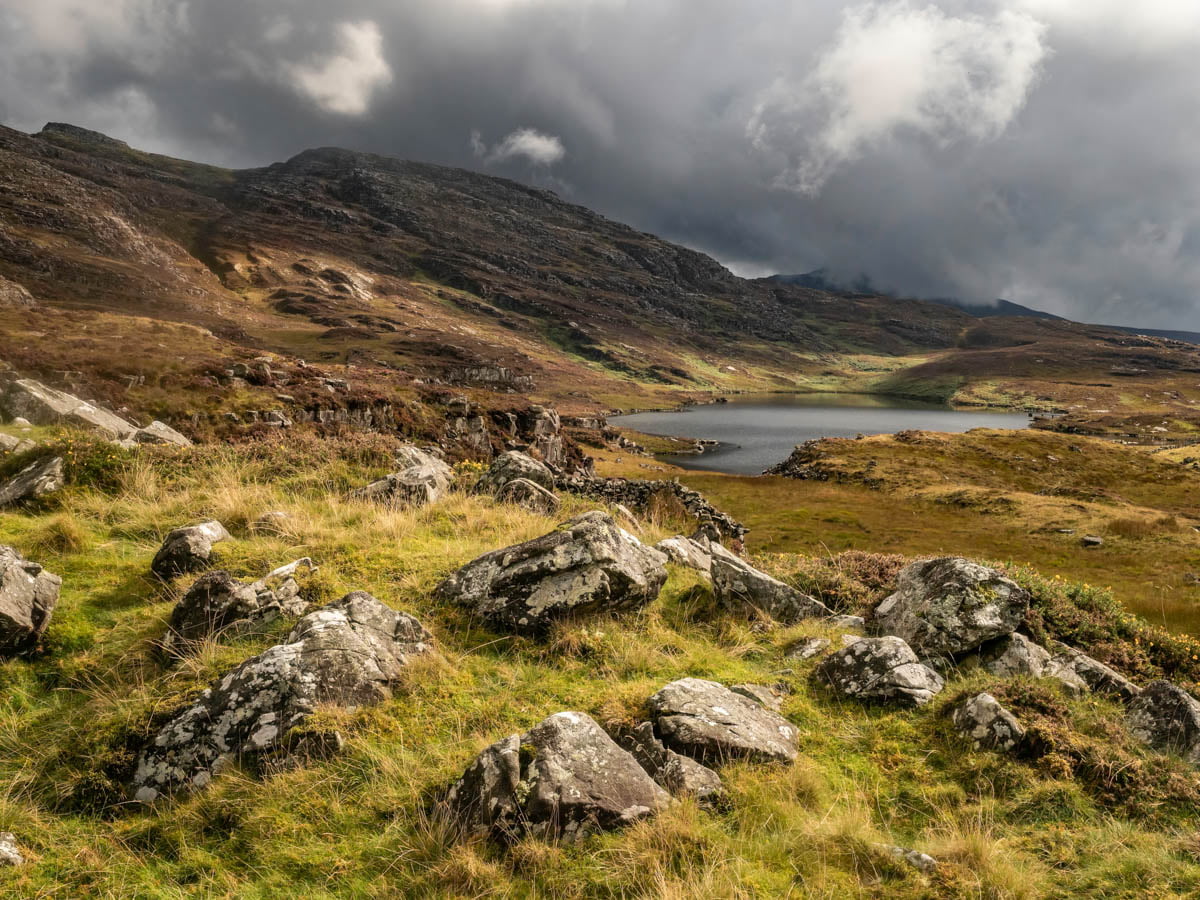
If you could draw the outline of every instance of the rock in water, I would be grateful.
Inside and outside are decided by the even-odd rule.
[[[975,748],[1009,751],[1017,747],[1024,737],[1025,731],[1016,718],[989,693],[981,693],[969,699],[953,712],[952,719],[959,732],[971,739]]]
[[[627,751],[623,750],[587,714],[564,712],[548,717],[524,735],[513,735],[485,749],[448,791],[443,805],[463,834],[514,839],[526,834],[571,842],[590,832],[621,827],[656,813],[670,803],[669,795],[659,787]]]
[[[531,541],[486,554],[466,565],[440,584],[435,592],[440,599],[458,604],[497,627],[522,633],[543,633],[554,620],[573,614],[613,612],[641,607],[656,598],[666,579],[665,557],[616,525],[610,516],[598,510],[572,519],[555,531]]]
[[[0,486],[0,508],[28,502],[61,489],[66,484],[62,457],[48,457],[35,462],[24,468]]]
[[[797,755],[797,729],[783,717],[752,699],[734,692],[719,683],[694,678],[686,678],[667,685],[651,697],[648,704],[656,731],[666,746],[677,752],[703,762],[713,764],[741,758],[759,761],[792,761]]]
[[[841,695],[861,700],[915,706],[925,704],[944,687],[944,680],[939,674],[921,663],[907,643],[897,636],[859,639],[823,660],[814,671],[814,677]]]
[[[545,464],[519,451],[509,451],[496,458],[486,473],[479,479],[474,488],[474,492],[494,496],[509,482],[519,479],[526,479],[549,491],[555,488],[555,475]]]
[[[524,478],[518,478],[504,484],[495,494],[495,499],[501,502],[514,504],[534,513],[551,516],[557,513],[561,505],[559,499],[551,492],[534,482]]]
[[[1200,703],[1190,694],[1178,686],[1166,680],[1156,680],[1145,687],[1126,709],[1126,725],[1133,735],[1156,750],[1177,754],[1192,763],[1200,763]]]
[[[286,734],[313,714],[321,703],[342,706],[366,705],[385,700],[411,660],[432,651],[432,637],[413,617],[393,610],[365,592],[355,592],[300,619],[285,642],[249,659],[210,686],[191,706],[166,725],[139,757],[133,784],[137,801],[151,802],[162,793],[205,786],[218,771],[234,759],[249,758],[277,748]]]
[[[154,575],[165,581],[182,574],[198,571],[206,568],[211,557],[213,544],[231,538],[222,524],[214,520],[176,529],[169,533],[151,563],[151,570]]]
[[[790,624],[809,618],[830,616],[831,611],[817,600],[755,568],[719,544],[710,543],[711,559],[711,577],[715,598],[721,606],[737,614],[764,614],[781,623]]]
[[[674,796],[691,796],[703,803],[712,802],[723,793],[723,787],[719,775],[711,769],[692,759],[667,748],[655,735],[652,723],[643,721],[621,740],[621,744],[653,779],[658,784]]]
[[[900,572],[897,591],[880,603],[874,612],[871,628],[874,635],[900,637],[917,653],[927,657],[950,656],[972,650],[987,641],[1010,634],[1021,624],[1030,601],[1030,595],[1015,583],[994,570],[960,558],[947,557],[914,563]]]
[[[27,560],[14,548],[0,545],[0,654],[10,655],[28,650],[35,646],[48,625],[59,597],[61,578],[44,570],[41,565]]]

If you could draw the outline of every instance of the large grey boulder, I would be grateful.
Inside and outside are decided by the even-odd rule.
[[[162,643],[163,649],[172,655],[181,655],[206,638],[247,631],[262,627],[282,616],[294,616],[302,613],[306,604],[300,596],[300,587],[294,576],[301,567],[315,571],[311,559],[304,558],[279,568],[251,585],[241,582],[225,571],[208,572],[196,580],[173,609]]]
[[[0,508],[29,502],[62,489],[65,484],[64,464],[62,457],[46,457],[30,464],[6,481],[0,484]]]
[[[1125,702],[1129,702],[1140,694],[1141,688],[1111,668],[1076,649],[1057,641],[1050,641],[1054,654],[1047,666],[1046,674],[1068,682],[1071,673],[1090,690],[1114,696]]]
[[[648,706],[657,733],[667,747],[699,761],[717,765],[732,759],[746,759],[768,762],[793,760],[797,753],[797,729],[778,713],[745,696],[738,694],[718,683],[695,678],[685,678],[666,685],[649,699]]]
[[[690,796],[702,803],[708,803],[717,799],[723,792],[723,786],[718,774],[703,764],[666,747],[656,735],[652,722],[642,722],[621,738],[621,744],[653,779],[658,784],[674,796]]]
[[[665,557],[616,525],[608,514],[597,511],[574,518],[549,534],[518,545],[488,553],[462,567],[436,588],[437,598],[458,604],[499,628],[524,633],[542,633],[556,620],[573,614],[613,612],[642,607],[656,598],[666,579]]]
[[[494,495],[508,483],[517,479],[526,479],[548,490],[553,490],[555,486],[555,475],[547,465],[519,451],[509,451],[496,458],[474,487],[476,493]]]
[[[952,656],[972,650],[987,641],[1013,633],[1022,622],[1030,601],[1030,595],[1014,582],[994,570],[960,558],[947,557],[913,563],[900,572],[897,590],[876,607],[871,624],[873,635],[901,637],[917,653],[926,657]]]
[[[47,627],[59,597],[61,578],[44,570],[41,565],[27,560],[13,547],[0,545],[0,654],[10,655],[28,650],[35,646]]]
[[[1177,754],[1192,763],[1200,763],[1200,703],[1188,692],[1167,680],[1156,680],[1145,687],[1126,709],[1126,725],[1133,735],[1156,750]]]
[[[626,751],[621,748],[587,714],[563,711],[546,719],[523,735],[512,735],[483,750],[446,794],[444,807],[463,834],[514,839],[526,834],[572,842],[589,833],[621,827],[648,817],[670,804],[669,796]]]
[[[203,787],[225,766],[237,758],[252,759],[279,748],[290,730],[301,724],[322,705],[350,707],[376,703],[388,698],[410,661],[432,651],[432,637],[414,617],[393,610],[365,592],[355,592],[301,618],[285,641],[246,661],[207,688],[193,704],[164,726],[139,757],[133,783],[136,799],[144,803],[178,789]]]
[[[431,450],[420,448],[410,444],[400,446],[393,454],[398,472],[413,467],[445,465],[449,468],[442,457]]]
[[[707,576],[711,576],[712,562],[712,553],[710,539],[703,536],[697,539],[679,535],[659,541],[654,547],[666,555],[671,562],[696,570]]]
[[[991,674],[1003,677],[1027,676],[1036,678],[1042,677],[1051,658],[1050,653],[1020,633],[1014,632],[1013,634],[998,638],[981,646],[979,655],[981,667]]]
[[[740,615],[764,614],[781,623],[790,624],[809,618],[830,616],[832,612],[819,601],[757,569],[716,542],[710,542],[711,565],[710,572],[714,594],[719,606]]]
[[[938,673],[923,664],[905,641],[897,636],[858,639],[824,659],[814,671],[814,677],[842,696],[859,700],[914,706],[925,704],[944,687],[944,680]]]
[[[137,430],[137,426],[114,413],[96,406],[68,393],[54,389],[32,379],[18,379],[8,383],[0,393],[0,417],[10,420],[21,417],[36,425],[73,425],[96,431],[113,440],[127,439]]]
[[[971,697],[953,711],[952,720],[958,731],[971,740],[976,749],[1011,751],[1019,746],[1025,735],[1025,730],[1013,714],[1006,709],[990,694],[985,692]]]
[[[523,478],[518,478],[506,483],[495,492],[495,500],[519,506],[531,512],[547,516],[552,516],[558,513],[561,504],[557,496],[533,481]]]
[[[353,493],[354,497],[392,506],[421,507],[438,501],[449,492],[453,481],[453,470],[446,462],[414,447],[406,447],[396,453],[400,460],[420,460]]]
[[[221,523],[212,520],[198,524],[174,529],[167,536],[151,562],[151,572],[164,581],[179,575],[202,570],[208,566],[215,543],[230,539],[230,535]]]

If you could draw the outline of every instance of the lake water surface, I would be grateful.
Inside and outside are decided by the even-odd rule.
[[[610,418],[611,424],[649,434],[720,440],[721,445],[702,454],[663,457],[681,467],[739,474],[760,474],[763,470],[787,458],[796,444],[819,438],[893,433],[908,429],[962,433],[974,428],[1021,429],[1029,424],[1028,414],[954,409],[941,405],[874,395],[834,394],[780,394],[731,397],[727,403],[691,407],[678,411],[640,413]]]

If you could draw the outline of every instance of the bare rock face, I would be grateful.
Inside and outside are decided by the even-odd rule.
[[[1010,751],[1019,746],[1025,735],[1025,730],[1013,714],[1006,709],[990,694],[985,692],[970,698],[953,712],[952,720],[959,732],[970,739],[976,749]]]
[[[1029,594],[1014,582],[993,570],[961,558],[948,557],[914,563],[900,572],[897,591],[880,603],[874,613],[871,629],[874,635],[900,637],[917,653],[927,657],[951,656],[969,651],[987,641],[1013,633],[1022,622],[1030,601]]]
[[[500,628],[521,633],[543,633],[553,621],[571,614],[613,612],[638,608],[656,599],[666,579],[665,557],[616,525],[610,516],[598,510],[570,520],[557,530],[528,542],[488,553],[458,570],[436,588],[438,598],[455,603]]]
[[[1126,712],[1126,725],[1133,735],[1156,750],[1177,754],[1192,763],[1200,763],[1200,703],[1188,692],[1167,680],[1156,680],[1148,685],[1128,706]]]
[[[46,457],[31,464],[0,485],[0,508],[29,502],[51,493],[61,490],[65,485],[64,463],[62,457]]]
[[[10,419],[21,417],[36,425],[74,425],[96,431],[113,440],[129,438],[138,429],[135,425],[112,412],[99,408],[72,395],[49,387],[32,379],[18,379],[8,383],[0,394],[0,416]]]
[[[474,492],[494,496],[509,482],[519,479],[524,479],[532,482],[549,491],[554,490],[556,479],[555,475],[547,465],[519,451],[509,451],[496,458],[474,487]]]
[[[717,799],[723,792],[723,786],[718,774],[695,760],[667,748],[655,734],[652,722],[642,722],[621,739],[621,744],[653,779],[658,784],[675,797],[690,796],[702,803],[708,803]]]
[[[431,454],[411,446],[404,446],[395,454],[403,468],[355,492],[352,496],[392,506],[421,507],[438,501],[449,492],[453,479],[453,471],[447,463]]]
[[[179,655],[186,653],[197,643],[209,637],[242,632],[263,626],[283,616],[293,616],[302,613],[306,604],[300,596],[300,587],[294,575],[302,566],[314,571],[311,559],[304,558],[277,569],[253,584],[245,584],[235,579],[227,572],[218,570],[204,574],[192,585],[172,611],[167,631],[162,642],[163,649],[170,654]]]
[[[655,814],[670,803],[669,795],[659,787],[627,751],[623,750],[586,714],[564,711],[546,719],[523,735],[512,735],[483,750],[448,792],[443,806],[463,833],[511,840],[527,834],[571,842],[596,831],[618,828]]]
[[[432,651],[432,637],[413,617],[393,610],[365,592],[355,592],[300,619],[285,642],[251,658],[210,686],[191,706],[166,725],[139,757],[133,785],[138,801],[151,802],[162,793],[205,786],[222,767],[239,758],[250,758],[277,749],[290,730],[303,723],[322,704],[349,706],[373,704],[389,698],[404,669],[414,658]]]
[[[1055,654],[1049,663],[1047,673],[1063,680],[1067,672],[1073,674],[1092,691],[1112,695],[1127,703],[1140,695],[1141,689],[1122,675],[1106,665],[1067,645],[1054,641],[1050,645]]]
[[[764,762],[791,762],[797,755],[797,730],[790,722],[757,701],[736,693],[718,683],[695,678],[686,678],[667,685],[651,697],[648,704],[656,732],[670,749],[696,760],[717,765],[732,759],[747,759]]]
[[[35,646],[47,627],[59,597],[61,578],[44,570],[41,565],[27,560],[14,548],[0,545],[0,654],[9,655],[25,651]]]
[[[944,687],[944,680],[939,674],[923,664],[903,639],[892,636],[873,638],[861,638],[829,656],[817,666],[813,676],[840,695],[858,700],[916,706],[925,704]]]
[[[495,494],[496,500],[518,506],[538,514],[549,516],[557,514],[561,505],[559,500],[553,493],[536,483],[526,478],[518,478],[504,484]]]
[[[220,522],[208,521],[200,524],[178,528],[169,533],[151,563],[151,570],[154,575],[165,581],[182,574],[199,571],[207,567],[211,557],[213,544],[230,539],[230,535]]]
[[[710,543],[712,584],[715,597],[721,606],[738,614],[764,614],[781,623],[790,624],[809,618],[830,616],[831,611],[817,600],[755,568],[717,543]]]
[[[711,576],[712,562],[712,553],[709,539],[705,536],[698,539],[679,535],[661,540],[655,547],[667,556],[671,562],[694,569],[707,576]]]

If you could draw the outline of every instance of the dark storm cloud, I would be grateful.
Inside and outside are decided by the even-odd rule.
[[[767,0],[345,0],[337,4],[308,0],[0,0],[0,120],[27,131],[55,118],[103,130],[149,149],[234,165],[259,165],[317,145],[337,145],[482,169],[551,187],[574,201],[712,253],[742,272],[800,271],[823,266],[848,279],[869,272],[877,285],[901,292],[985,301],[1000,296],[1085,320],[1200,329],[1200,91],[1200,5],[1191,0],[965,0],[853,2]]]

